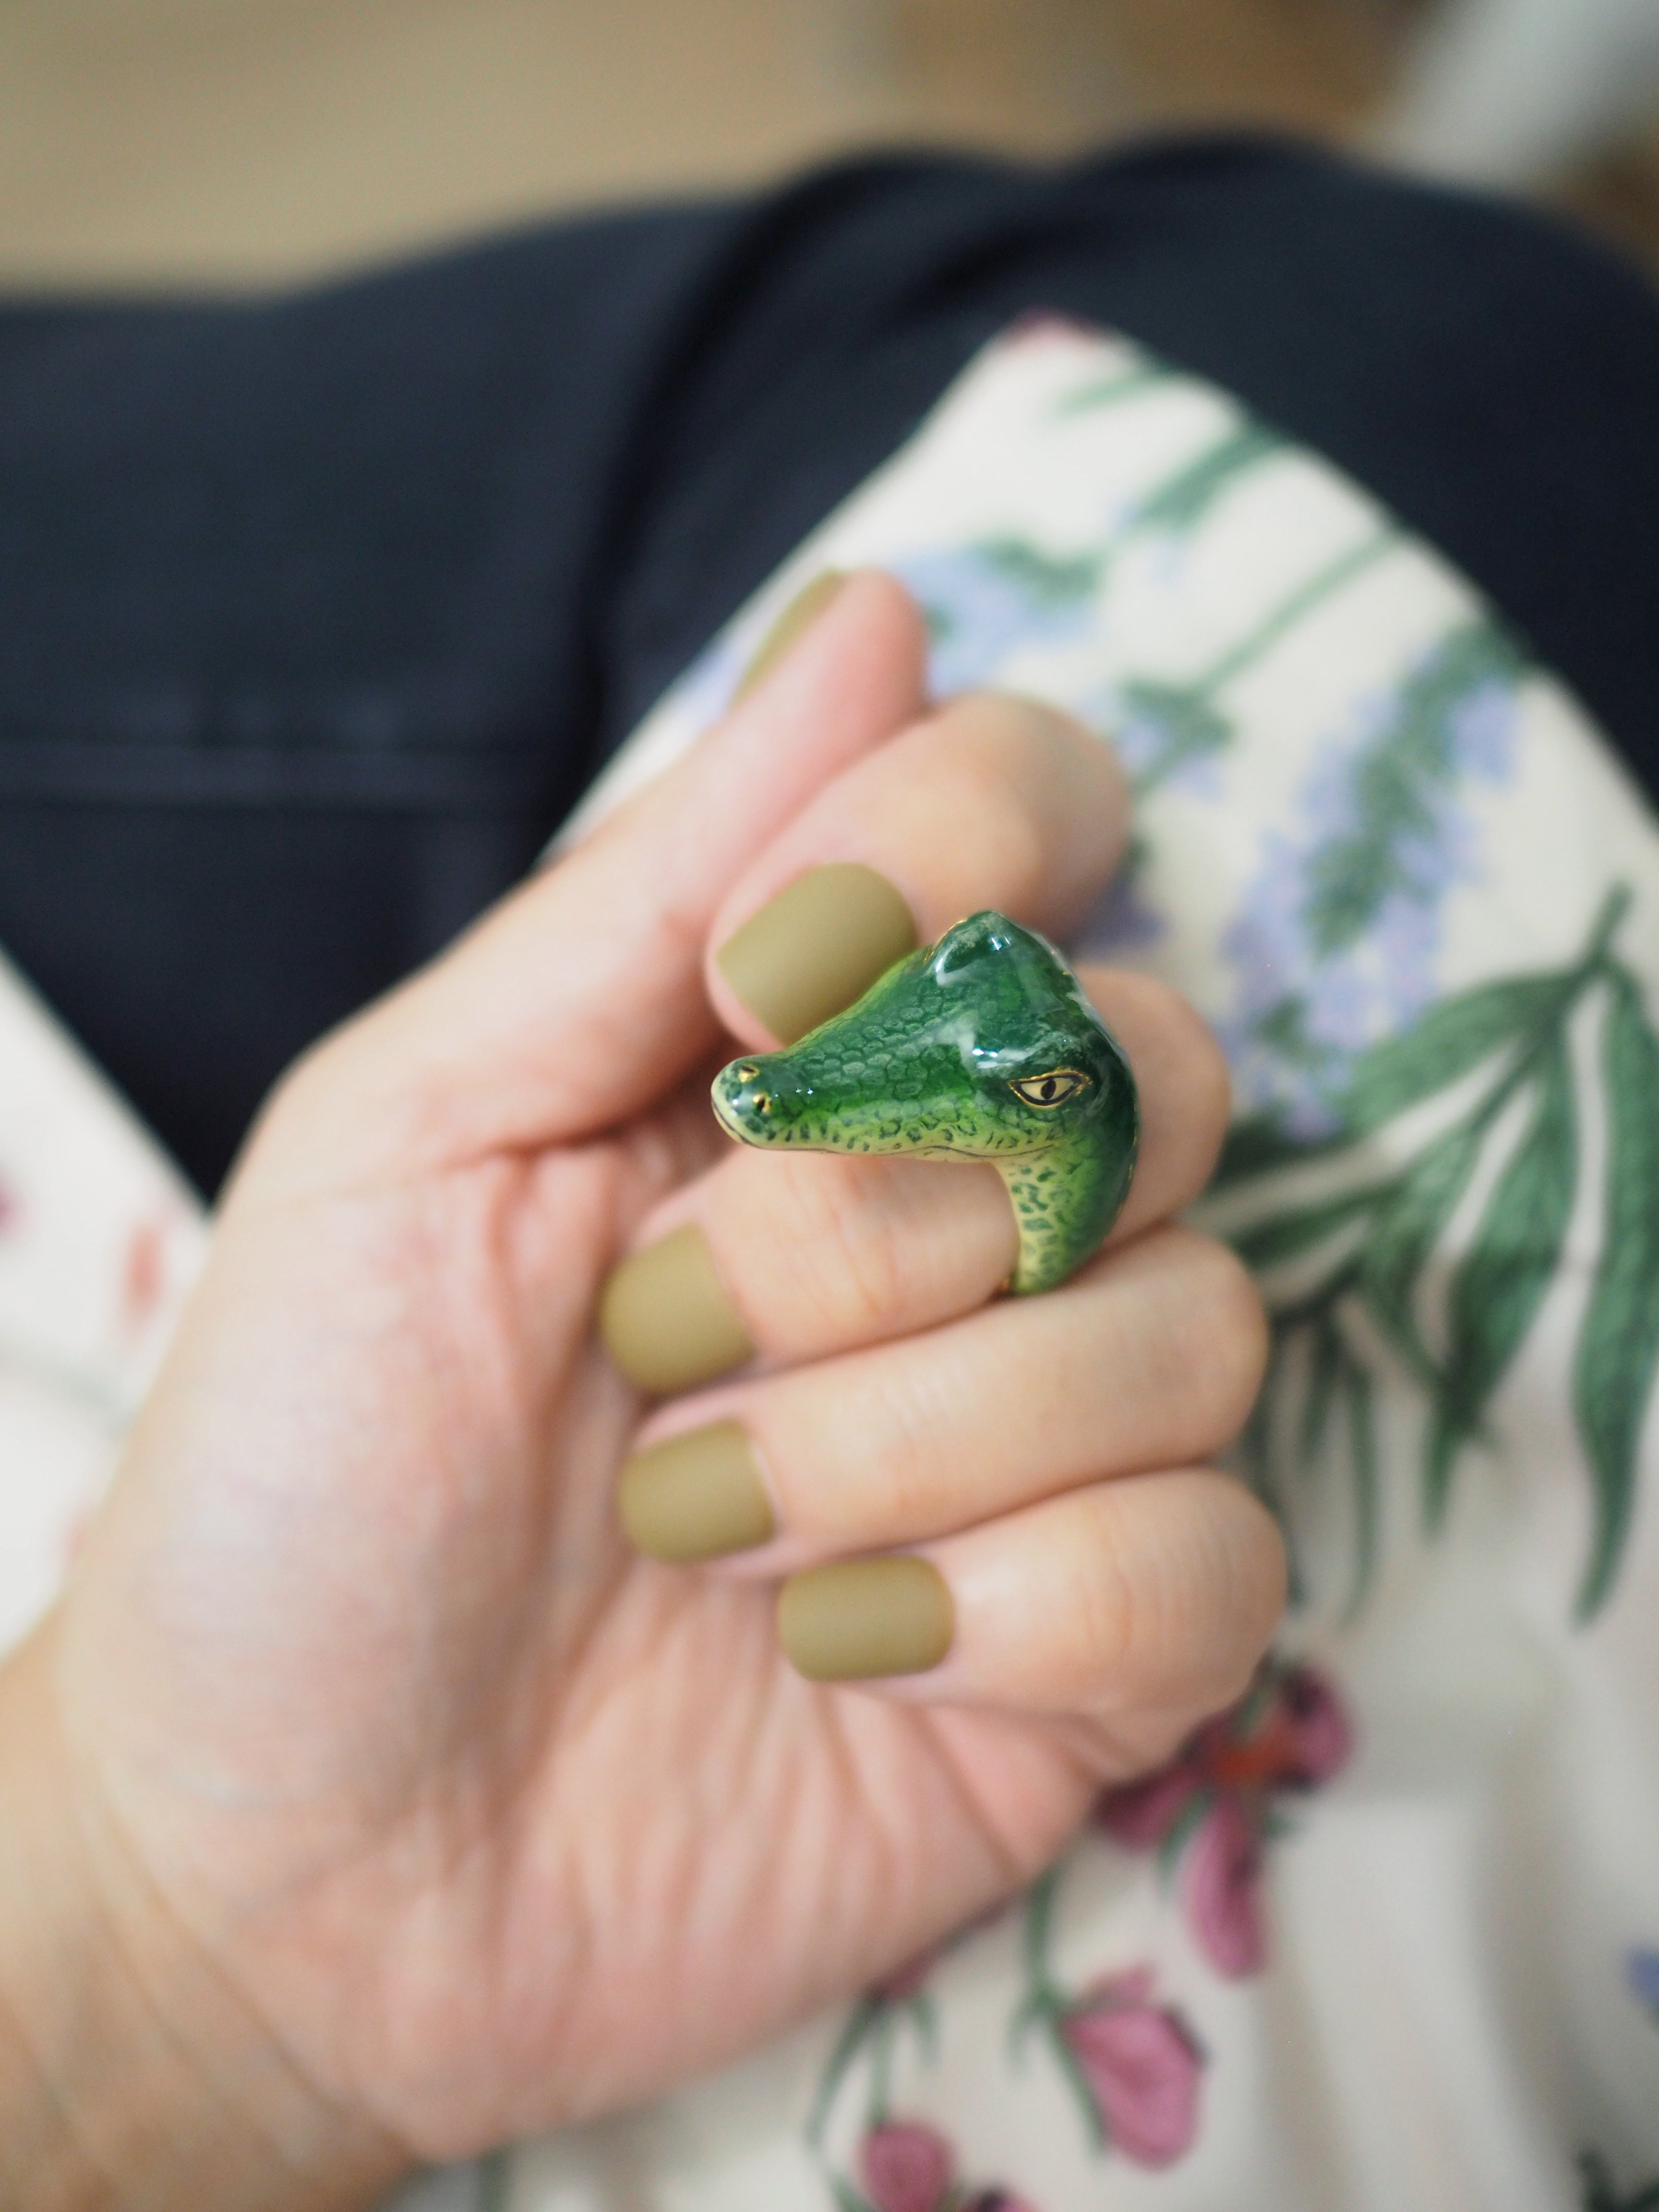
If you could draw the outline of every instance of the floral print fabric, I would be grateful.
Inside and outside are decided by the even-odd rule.
[[[1296,1589],[1280,1644],[1238,1707],[1205,1726],[1162,1772],[1109,1793],[1068,1857],[1006,1910],[773,2050],[655,2106],[423,2184],[418,2201],[555,2212],[1073,2212],[1155,2204],[1178,2212],[1659,2209],[1659,1551],[1650,1405],[1659,1344],[1659,845],[1644,802],[1578,706],[1459,577],[1352,483],[1215,391],[1111,336],[1039,320],[1012,331],[972,365],[912,441],[819,529],[673,688],[567,835],[673,757],[718,711],[779,609],[821,568],[878,563],[903,576],[928,614],[938,693],[988,682],[1048,696],[1118,743],[1138,791],[1135,851],[1077,947],[1161,975],[1198,1004],[1229,1052],[1237,1118],[1201,1218],[1255,1270],[1273,1317],[1273,1365],[1239,1462],[1285,1527]],[[85,1199],[105,1226],[73,1249],[96,1291],[97,1343],[42,1350],[0,1303],[0,1391],[46,1393],[64,1419],[104,1423],[78,1474],[44,1430],[6,1444],[0,1510],[21,1526],[50,1498],[59,1556],[161,1330],[198,1234],[179,1190],[21,994],[5,988],[0,1024],[104,1116],[83,1139],[146,1163],[119,1201]],[[0,1302],[12,1219],[38,1218],[32,1136],[0,1099]]]

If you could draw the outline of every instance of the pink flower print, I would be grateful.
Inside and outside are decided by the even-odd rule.
[[[1190,2148],[1198,2132],[1200,2079],[1204,2060],[1202,2048],[1177,2009],[1152,2002],[1153,1971],[1145,1966],[1100,1981],[1061,2016],[1060,2030],[1088,2087],[1109,2144],[1131,2163],[1154,2168],[1171,2165]]]
[[[21,1210],[21,1202],[14,1188],[4,1178],[0,1178],[0,1233],[4,1233],[14,1226]]]
[[[882,2123],[865,2136],[859,2159],[863,2184],[876,2212],[944,2212],[955,2174],[955,2159],[951,2145],[936,2130],[919,2121],[893,2120]]]
[[[1218,1973],[1235,1978],[1260,1971],[1267,1957],[1260,1889],[1264,1853],[1276,1796],[1319,1787],[1341,1768],[1351,1753],[1352,1730],[1334,1687],[1310,1667],[1268,1665],[1239,1705],[1201,1727],[1170,1763],[1150,1777],[1107,1793],[1097,1808],[1097,1823],[1126,1850],[1166,1850],[1179,1866],[1182,1904],[1194,1938]]]
[[[125,1327],[130,1334],[138,1334],[153,1316],[165,1287],[167,1228],[163,1222],[153,1218],[138,1224],[127,1241],[123,1269],[122,1307]]]
[[[1204,1770],[1198,1757],[1185,1752],[1164,1767],[1138,1781],[1109,1791],[1096,1808],[1096,1821],[1119,1844],[1129,1850],[1154,1850],[1174,1828],[1185,1808],[1204,1784]]]
[[[1195,1831],[1182,1859],[1181,1896],[1188,1923],[1204,1954],[1221,1974],[1233,1979],[1260,1972],[1266,1961],[1266,1936],[1260,1893],[1262,1850],[1261,1835],[1238,1798],[1223,1795]]]
[[[1294,1776],[1286,1769],[1285,1786],[1317,1787],[1344,1766],[1352,1751],[1352,1729],[1346,1712],[1330,1684],[1309,1667],[1289,1669],[1280,1683],[1280,1693],[1295,1769]]]

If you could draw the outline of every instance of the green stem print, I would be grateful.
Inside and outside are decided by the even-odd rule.
[[[1148,362],[1093,380],[1060,398],[1052,412],[1056,421],[1068,421],[1081,416],[1102,411],[1152,389],[1165,386],[1175,380],[1174,372],[1159,364]]]
[[[1037,2029],[1072,2093],[1091,2143],[1099,2151],[1107,2148],[1108,2140],[1103,2118],[1087,2078],[1064,2032],[1070,1999],[1054,1978],[1049,1963],[1053,1917],[1062,1870],[1057,1866],[1050,1869],[1028,1889],[1024,1901],[1023,1945],[1025,1969],[1025,1991],[1012,2025],[1012,2040],[1016,2055],[1020,2053],[1031,2031]]]
[[[862,2063],[866,2075],[862,2122],[866,2130],[878,2127],[889,2118],[892,2100],[892,2077],[900,2035],[907,2027],[915,2034],[924,2055],[931,2057],[936,2046],[936,2021],[933,2002],[922,1984],[933,1960],[931,1955],[866,1993],[851,2009],[823,2070],[807,2123],[805,2137],[813,2148],[820,2148],[833,2109],[856,2063]]]
[[[1220,751],[1231,742],[1234,729],[1214,702],[1224,688],[1265,658],[1322,605],[1370,568],[1401,542],[1396,531],[1385,527],[1312,573],[1242,638],[1195,678],[1182,684],[1135,678],[1119,685],[1116,695],[1132,790],[1140,799],[1193,761]]]
[[[1466,1446],[1482,1438],[1493,1393],[1511,1368],[1557,1276],[1579,1184],[1582,1110],[1568,1045],[1569,1024],[1593,1000],[1601,1020],[1600,1074],[1608,1141],[1600,1253],[1577,1337],[1574,1410],[1591,1484],[1593,1534],[1577,1595],[1577,1617],[1590,1619],[1612,1590],[1635,1496],[1637,1445],[1659,1352],[1659,1054],[1638,982],[1611,949],[1631,896],[1622,886],[1609,893],[1580,957],[1564,970],[1491,981],[1432,1006],[1401,1035],[1370,1048],[1353,1065],[1328,1133],[1309,1139],[1269,1115],[1236,1126],[1211,1188],[1227,1203],[1224,1234],[1261,1279],[1272,1320],[1273,1359],[1246,1450],[1264,1496],[1283,1508],[1278,1468],[1287,1456],[1311,1468],[1326,1453],[1339,1406],[1354,1497],[1354,1555],[1349,1613],[1363,1603],[1377,1563],[1377,1454],[1370,1343],[1380,1335],[1427,1400],[1421,1504],[1430,1534],[1443,1526]],[[1502,1121],[1511,1139],[1466,1240],[1448,1251],[1445,1231],[1491,1154]],[[1445,1279],[1444,1316],[1431,1343],[1423,1297],[1431,1274]],[[1300,1415],[1287,1401],[1291,1347],[1303,1348]],[[1427,1132],[1410,1145],[1401,1132],[1419,1113]],[[1307,1194],[1306,1170],[1321,1162],[1319,1193]],[[1460,1093],[1449,1116],[1431,1109]]]
[[[1014,648],[1061,639],[1084,630],[1095,620],[1114,561],[1137,538],[1161,535],[1179,539],[1192,533],[1239,479],[1285,453],[1285,441],[1259,424],[1247,422],[1227,430],[1150,489],[1099,544],[1063,553],[1050,551],[1025,537],[1010,535],[908,556],[894,566],[922,610],[933,647],[929,680],[936,694],[947,695],[987,681]],[[1135,382],[1138,390],[1164,380],[1161,374]]]
[[[1011,2039],[1017,2057],[1036,2029],[1076,2103],[1091,2147],[1137,2166],[1166,2167],[1187,2154],[1199,2132],[1204,2051],[1181,2008],[1158,1998],[1154,1968],[1143,1961],[1097,1977],[1079,1990],[1067,1991],[1051,1966],[1053,1926],[1061,1871],[1055,1867],[1030,1886],[1024,1904],[1024,1994],[1012,2024]]]

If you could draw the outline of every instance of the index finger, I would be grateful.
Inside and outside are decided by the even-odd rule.
[[[501,901],[448,952],[331,1040],[286,1085],[283,1111],[327,1127],[329,1156],[345,1174],[447,1167],[497,1152],[568,1141],[612,1126],[656,1097],[713,1044],[716,1025],[697,977],[707,933],[733,880],[828,781],[910,720],[921,708],[925,637],[915,606],[896,580],[870,571],[850,577],[781,661],[675,765],[621,806],[566,856]]]
[[[750,865],[714,918],[706,978],[714,1008],[746,1047],[787,1044],[856,1000],[893,962],[974,911],[993,907],[1026,926],[1060,937],[1077,926],[1115,871],[1127,845],[1130,809],[1127,784],[1113,750],[1080,723],[1036,700],[981,692],[963,696],[842,771],[786,826]]]

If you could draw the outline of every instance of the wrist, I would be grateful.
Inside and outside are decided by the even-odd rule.
[[[137,1865],[108,1814],[76,1781],[52,1680],[53,1628],[50,1623],[0,1668],[0,2202],[11,2212],[170,2212],[185,2204],[212,2205],[215,2212],[348,2212],[375,2203],[408,2163],[381,2131],[334,2108],[303,2079]]]

